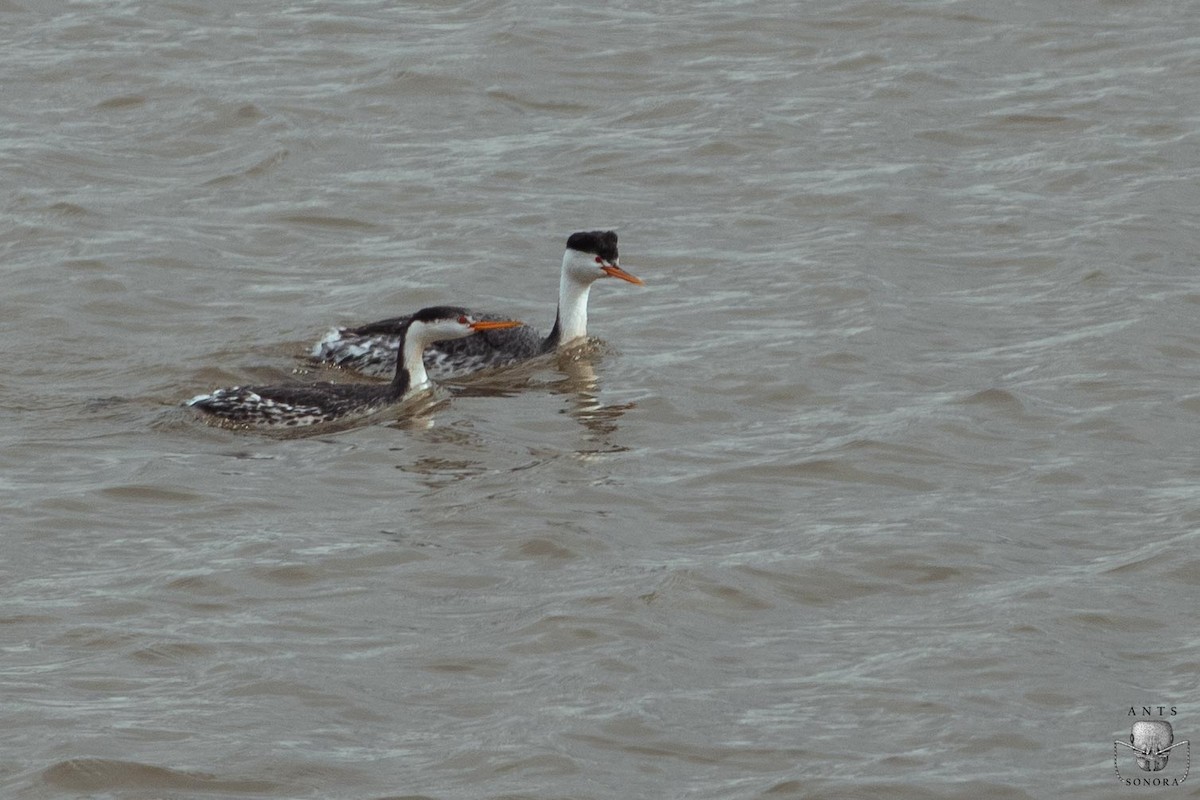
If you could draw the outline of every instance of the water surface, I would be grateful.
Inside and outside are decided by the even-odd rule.
[[[1197,598],[1198,309],[1200,20],[1184,3],[774,2],[571,5],[494,0],[460,3],[7,3],[0,4],[0,164],[4,177],[0,486],[4,717],[0,787],[15,798],[468,797],[593,798],[1082,797],[1117,795],[1111,742],[1129,735],[1128,707],[1175,706],[1176,739],[1198,736],[1197,647],[1188,610]],[[221,384],[316,379],[303,353],[329,327],[451,301],[549,326],[566,235],[598,226],[620,229],[622,263],[648,286],[603,281],[591,294],[591,345],[566,357],[450,388],[425,411],[303,437],[265,437],[198,424],[177,404]]]

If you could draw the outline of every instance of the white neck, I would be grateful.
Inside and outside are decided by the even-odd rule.
[[[425,338],[419,331],[413,331],[411,327],[420,323],[413,323],[405,336],[402,353],[403,365],[409,377],[409,382],[405,393],[406,395],[424,388],[430,383],[423,361],[423,351],[426,345]]]
[[[587,335],[587,307],[591,282],[582,282],[572,276],[567,263],[577,256],[569,249],[564,256],[563,269],[560,278],[558,313],[560,335],[559,342],[563,344]]]

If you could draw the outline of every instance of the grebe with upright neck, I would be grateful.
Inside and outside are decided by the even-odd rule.
[[[554,351],[587,335],[587,303],[592,284],[601,278],[614,277],[636,285],[644,285],[643,281],[620,267],[616,231],[584,231],[574,233],[568,238],[561,268],[557,314],[549,334],[544,336],[528,326],[493,331],[467,339],[436,343],[424,351],[426,369],[438,379],[456,378],[484,369],[508,365]],[[400,316],[353,328],[334,328],[312,348],[311,354],[314,359],[376,377],[387,377],[394,368],[397,337],[412,316]],[[480,320],[501,319],[495,314],[480,314]]]
[[[299,427],[370,414],[402,401],[430,387],[431,383],[422,359],[423,350],[436,342],[466,338],[479,333],[520,327],[522,322],[511,320],[481,319],[462,307],[427,307],[406,318],[395,334],[393,360],[395,375],[388,385],[321,382],[263,386],[237,386],[194,397],[184,404],[219,421],[236,426],[272,427]]]

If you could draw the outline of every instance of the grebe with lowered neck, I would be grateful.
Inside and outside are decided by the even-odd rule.
[[[222,422],[236,426],[271,427],[299,427],[370,414],[400,402],[429,388],[431,383],[422,359],[423,351],[435,342],[465,338],[481,332],[520,327],[522,323],[512,320],[482,320],[465,309],[457,307],[432,307],[423,309],[408,317],[396,335],[393,381],[388,385],[321,382],[265,386],[237,386],[194,397],[184,404]]]
[[[504,366],[548,353],[587,335],[587,304],[592,284],[599,279],[613,277],[638,285],[644,282],[620,267],[616,233],[612,231],[575,232],[568,238],[561,268],[557,314],[549,334],[544,336],[527,326],[490,332],[468,339],[438,343],[426,349],[424,356],[426,368],[438,379],[460,377],[483,369]],[[411,317],[400,316],[353,328],[335,328],[313,347],[311,354],[314,359],[377,377],[387,377],[394,368],[397,335]],[[479,319],[501,319],[493,314],[480,314]]]

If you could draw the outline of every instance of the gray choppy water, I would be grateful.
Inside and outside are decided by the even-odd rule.
[[[1129,734],[1129,706],[1174,705],[1177,738],[1198,735],[1197,648],[1187,610],[1196,597],[1197,464],[1189,446],[1200,422],[1198,307],[1200,21],[1188,3],[668,3],[583,9],[550,3],[40,3],[0,0],[0,164],[4,177],[0,487],[4,525],[0,787],[8,797],[1020,797],[1116,795],[1111,741]],[[597,285],[591,328],[603,342],[567,359],[464,386],[421,415],[282,440],[203,427],[176,407],[183,398],[223,383],[288,379],[325,327],[451,300],[551,323],[558,257],[571,230],[618,225],[624,263],[649,286]],[[1123,753],[1124,777],[1143,776]]]

